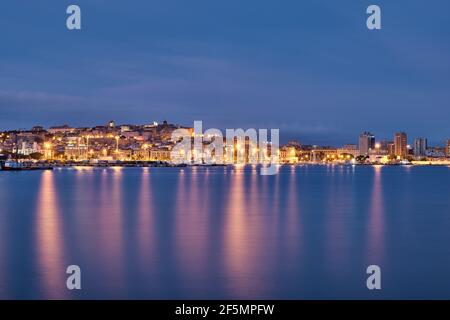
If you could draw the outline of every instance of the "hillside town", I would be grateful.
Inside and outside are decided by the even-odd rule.
[[[28,130],[16,130],[0,132],[0,161],[14,160],[22,162],[44,162],[59,165],[103,165],[123,163],[156,163],[169,165],[175,161],[171,157],[171,152],[176,142],[172,141],[172,134],[174,130],[182,128],[187,130],[194,136],[194,128],[169,123],[165,120],[161,123],[153,122],[149,124],[139,125],[125,124],[117,125],[113,120],[105,124],[92,127],[72,127],[68,125],[63,125],[46,128],[40,126],[36,126]],[[279,164],[320,163],[379,164],[441,164],[446,165],[450,164],[450,139],[446,141],[444,145],[435,147],[429,146],[426,138],[415,138],[412,144],[408,144],[408,139],[406,133],[402,132],[395,133],[392,140],[376,140],[374,135],[369,132],[364,132],[359,135],[358,144],[346,144],[340,147],[309,145],[302,144],[298,141],[291,141],[279,147],[278,154]],[[244,145],[240,146],[238,142],[234,145],[236,153],[241,149],[244,156],[244,163],[252,163],[252,153],[259,153],[258,146],[253,144],[249,138],[245,136]],[[230,158],[224,153],[221,159],[215,158],[213,162],[219,164],[231,164],[236,163],[236,157]],[[270,156],[270,148],[267,155]]]

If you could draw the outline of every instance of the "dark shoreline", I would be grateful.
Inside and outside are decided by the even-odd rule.
[[[22,169],[18,170],[7,170],[2,166],[0,167],[0,171],[30,171],[43,170],[67,168],[83,167],[90,168],[111,168],[115,167],[128,168],[145,168],[152,167],[173,168],[196,167],[232,167],[236,165],[234,164],[171,164],[167,162],[136,161],[129,161],[131,162],[109,163],[52,163],[43,163],[28,165],[24,165]],[[423,167],[450,166],[450,164],[440,163],[435,164],[431,163],[423,164],[400,164],[402,163],[394,164],[361,164],[339,163],[297,163],[295,164],[280,164],[280,167],[314,166],[371,166],[378,167],[383,166],[396,167],[394,166]],[[245,164],[244,167],[255,166],[251,164]],[[257,164],[256,166],[262,166],[261,164]]]

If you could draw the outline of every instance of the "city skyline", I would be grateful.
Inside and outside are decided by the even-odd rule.
[[[443,145],[429,146],[427,137],[409,138],[413,143],[409,144],[407,132],[396,131],[392,139],[381,139],[368,131],[360,133],[357,144],[349,143],[339,146],[328,144],[322,145],[306,144],[299,139],[292,140],[287,143],[280,143],[278,135],[264,138],[253,128],[227,128],[225,138],[219,129],[204,129],[201,121],[194,121],[194,126],[189,126],[170,123],[165,120],[161,123],[155,121],[145,124],[122,124],[111,121],[91,127],[72,127],[66,124],[47,128],[36,126],[27,130],[8,131],[0,132],[0,153],[3,159],[26,159],[34,161],[40,160],[96,164],[101,160],[112,165],[125,161],[142,161],[163,162],[170,165],[185,164],[253,164],[271,162],[283,164],[310,163],[371,164],[385,164],[448,165],[450,156],[450,140],[446,139]]]
[[[83,29],[78,31],[68,31],[64,23],[67,3],[56,4],[49,0],[28,4],[26,13],[19,2],[7,2],[0,13],[0,29],[12,31],[3,34],[0,69],[0,129],[26,128],[38,123],[47,127],[69,121],[74,125],[94,125],[109,118],[119,118],[133,124],[143,118],[171,119],[178,123],[188,123],[194,118],[200,118],[211,127],[249,127],[280,128],[287,140],[298,137],[309,143],[343,144],[354,141],[354,133],[369,130],[381,137],[390,137],[393,130],[406,130],[411,137],[430,137],[430,144],[441,144],[450,134],[446,121],[450,117],[449,100],[450,71],[448,39],[450,28],[445,17],[450,5],[447,1],[435,1],[433,5],[407,2],[408,12],[401,2],[378,1],[383,10],[383,30],[369,33],[365,25],[367,3],[331,3],[327,1],[296,2],[290,1],[281,6],[271,2],[245,3],[234,1],[223,3],[200,2],[195,4],[136,1],[133,6],[81,0],[77,2],[83,10]],[[420,23],[411,21],[411,16],[420,17]]]
[[[302,312],[303,301],[438,300],[450,299],[450,183],[450,96],[450,1],[365,0],[355,1],[306,0],[211,1],[155,0],[113,1],[101,0],[13,0],[0,5],[0,300],[149,301],[147,313],[158,318],[286,317]]]
[[[363,130],[360,132],[354,134],[353,140],[340,142],[335,144],[324,142],[326,143],[314,143],[314,141],[305,140],[300,136],[295,136],[291,137],[283,136],[283,131],[280,129],[280,142],[287,144],[291,141],[299,141],[306,145],[336,146],[356,145],[362,154],[366,153],[371,149],[375,149],[375,142],[380,143],[395,142],[397,134],[402,133],[406,134],[406,145],[411,149],[415,149],[414,147],[418,141],[423,144],[426,146],[420,148],[435,147],[441,146],[445,148],[450,140],[448,137],[439,140],[435,137],[413,136],[407,133],[409,131],[401,130],[392,130],[391,136],[380,136],[368,130]],[[114,120],[109,120],[102,123],[98,123],[93,125],[84,125],[74,126],[70,125],[68,121],[55,125],[45,126],[40,124],[36,124],[28,128],[18,128],[6,129],[0,128],[0,132],[10,132],[19,131],[28,132],[33,131],[34,128],[41,128],[44,130],[54,129],[66,127],[74,129],[92,129],[98,127],[107,127],[112,124],[117,127],[126,126],[142,126],[142,127],[168,123],[166,120],[158,121],[152,121],[136,123],[127,122],[122,123]],[[170,125],[188,128],[193,128],[191,124],[169,122]],[[239,128],[245,130],[250,129],[249,127]],[[233,129],[229,127],[221,128],[222,129]],[[361,150],[361,145],[364,144],[363,150]],[[430,141],[438,141],[435,143],[430,143]],[[327,141],[333,141],[332,138]],[[271,128],[275,130],[279,128]]]

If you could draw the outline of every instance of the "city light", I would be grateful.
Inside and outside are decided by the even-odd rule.
[[[39,155],[46,160],[75,161],[89,161],[93,163],[101,157],[105,158],[109,155],[107,161],[160,161],[171,162],[171,151],[177,142],[171,141],[170,131],[161,134],[152,127],[147,125],[121,125],[112,127],[108,125],[89,128],[71,128],[67,126],[61,126],[54,128],[36,130],[8,132],[0,132],[0,149],[2,153],[11,154],[17,153],[26,157],[32,154]],[[359,136],[359,144],[348,144],[338,148],[329,146],[290,144],[280,146],[275,153],[280,164],[294,164],[299,162],[348,164],[353,160],[360,164],[415,164],[419,165],[442,164],[450,164],[450,140],[445,140],[445,147],[430,147],[426,144],[427,138],[416,138],[413,145],[409,146],[406,133],[397,131],[391,140],[381,140],[375,143],[375,136],[371,133],[365,132]],[[266,162],[271,161],[270,150],[270,144],[263,142],[263,149],[259,148],[257,143],[238,140],[222,152],[222,159],[218,159],[218,154],[214,152],[209,156],[210,161],[217,163],[228,163],[238,161],[249,163],[256,161]],[[200,151],[193,152],[180,151],[176,157],[189,157],[188,163],[206,156]],[[197,133],[198,137],[205,136],[212,139],[214,134]],[[174,131],[180,126],[166,124]],[[239,159],[235,159],[233,152],[237,152]],[[194,134],[193,128],[188,128],[190,134]]]

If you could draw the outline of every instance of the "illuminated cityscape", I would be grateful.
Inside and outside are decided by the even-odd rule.
[[[429,315],[435,308],[432,301],[450,301],[450,182],[450,60],[450,1],[269,1],[94,1],[3,1],[0,11],[0,189],[0,300],[19,300],[38,308],[37,300],[80,301],[70,310],[81,314],[83,301],[99,301],[102,314],[122,312],[129,317],[142,314],[157,319],[287,319],[301,316],[310,305],[313,312],[356,313],[344,300],[358,300],[372,314],[384,312],[380,300],[400,301],[402,313],[416,310],[422,300]],[[124,304],[125,300],[136,300],[143,310]],[[13,301],[13,312],[23,310]]]
[[[16,130],[0,132],[0,158],[3,162],[14,159],[20,162],[37,163],[50,162],[54,165],[114,165],[127,161],[130,165],[154,162],[161,164],[170,165],[175,161],[170,156],[175,144],[171,137],[175,129],[184,128],[194,137],[194,128],[171,124],[166,121],[161,123],[153,122],[149,124],[141,125],[126,124],[118,125],[112,120],[104,125],[76,128],[66,125],[54,126],[47,129],[41,126],[36,126],[28,130]],[[415,138],[412,146],[408,145],[408,138],[406,132],[397,132],[393,137],[393,141],[385,140],[376,140],[375,135],[366,131],[359,135],[358,144],[347,144],[338,147],[301,144],[299,141],[291,141],[279,147],[278,156],[279,164],[316,163],[359,164],[414,164],[418,165],[439,164],[446,165],[450,164],[450,140],[446,140],[444,147],[435,147],[429,146],[426,138]],[[251,163],[252,158],[259,152],[258,148],[247,136],[243,146],[238,143],[234,143],[234,154],[243,154],[244,163]],[[231,164],[236,163],[236,156],[230,160],[224,152],[220,159],[218,155],[213,155],[213,162],[217,164]]]

